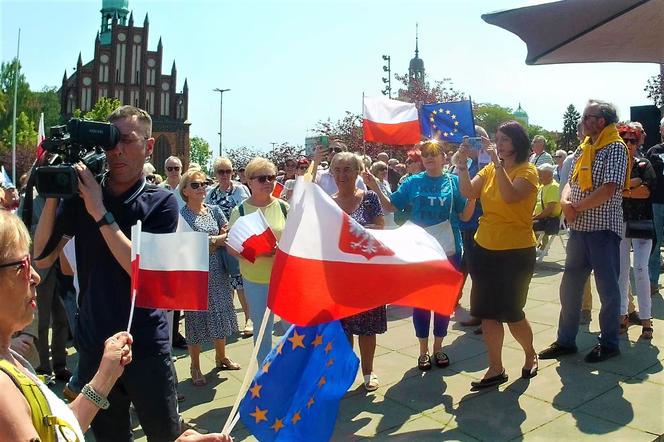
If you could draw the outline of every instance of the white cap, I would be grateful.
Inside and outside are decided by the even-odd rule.
[[[544,163],[538,166],[537,167],[538,171],[545,171],[554,172],[557,168],[557,166],[549,163]]]

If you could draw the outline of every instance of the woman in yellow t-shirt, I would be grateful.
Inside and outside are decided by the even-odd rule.
[[[483,337],[488,350],[489,367],[482,380],[470,383],[475,390],[500,384],[509,380],[503,366],[501,353],[504,335],[503,323],[507,323],[510,331],[525,351],[525,361],[522,371],[522,378],[531,378],[537,374],[537,358],[533,343],[533,333],[523,311],[531,278],[534,270],[536,238],[532,229],[532,215],[537,193],[538,177],[536,168],[528,162],[530,147],[528,136],[522,126],[514,120],[500,125],[497,132],[495,147],[485,138],[486,149],[493,160],[471,180],[467,168],[468,146],[460,146],[457,164],[461,194],[467,198],[479,198],[483,211],[475,237],[476,245],[469,261],[469,268],[473,281],[471,293],[471,315],[482,320]]]
[[[289,207],[287,203],[273,196],[277,170],[276,166],[270,161],[264,158],[256,157],[246,165],[245,174],[252,196],[232,209],[229,222],[231,227],[240,216],[247,215],[261,209],[274,235],[279,239],[286,223],[286,214]],[[255,326],[260,326],[267,306],[267,299],[269,283],[276,249],[267,254],[258,256],[253,264],[245,259],[229,246],[227,249],[229,253],[239,258],[240,272],[242,276],[246,299],[249,305],[249,313]],[[272,348],[273,315],[271,312],[261,341],[257,357],[260,364]],[[255,346],[258,333],[254,333],[253,337]]]

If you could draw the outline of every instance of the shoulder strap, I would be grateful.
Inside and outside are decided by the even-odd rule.
[[[278,200],[282,214],[283,214],[285,220],[287,217],[287,209],[285,204],[282,200]]]
[[[6,373],[25,397],[30,407],[32,422],[40,437],[40,440],[44,442],[53,442],[57,441],[54,429],[55,424],[61,424],[60,420],[51,414],[49,406],[45,396],[36,383],[9,361],[4,359],[0,361],[0,370]]]
[[[238,207],[239,214],[240,216],[244,216],[245,214],[244,208],[242,203]]]

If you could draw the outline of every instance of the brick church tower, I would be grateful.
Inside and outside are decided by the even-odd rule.
[[[189,157],[189,128],[191,123],[187,120],[188,112],[188,86],[185,78],[181,92],[176,92],[177,82],[177,72],[174,60],[169,75],[162,74],[163,50],[160,37],[156,51],[148,50],[149,23],[147,13],[142,27],[134,26],[133,14],[128,11],[128,0],[103,0],[101,12],[101,29],[95,39],[93,60],[83,64],[80,52],[75,72],[68,78],[65,70],[60,93],[62,114],[68,119],[78,107],[84,112],[91,110],[95,103],[103,97],[114,97],[124,104],[130,104],[148,110],[153,120],[153,136],[156,141],[151,163],[162,173],[164,161],[169,155],[177,155],[186,165]]]

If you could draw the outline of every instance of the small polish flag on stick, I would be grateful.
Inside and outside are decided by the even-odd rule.
[[[208,309],[208,287],[209,253],[207,233],[189,231],[191,232],[179,231],[174,233],[154,234],[141,231],[140,220],[132,229],[132,301],[137,307],[148,308],[173,309],[199,311]]]
[[[272,194],[275,198],[280,198],[281,196],[281,194],[284,188],[284,185],[280,183],[275,181],[275,185]]]
[[[411,145],[420,142],[420,128],[417,110],[415,104],[393,100],[382,97],[364,97],[363,106],[363,129],[365,141],[376,142],[395,145]]]
[[[278,240],[270,228],[262,212],[258,210],[250,214],[238,218],[229,231],[226,243],[253,264],[257,256],[271,252],[275,247]]]

